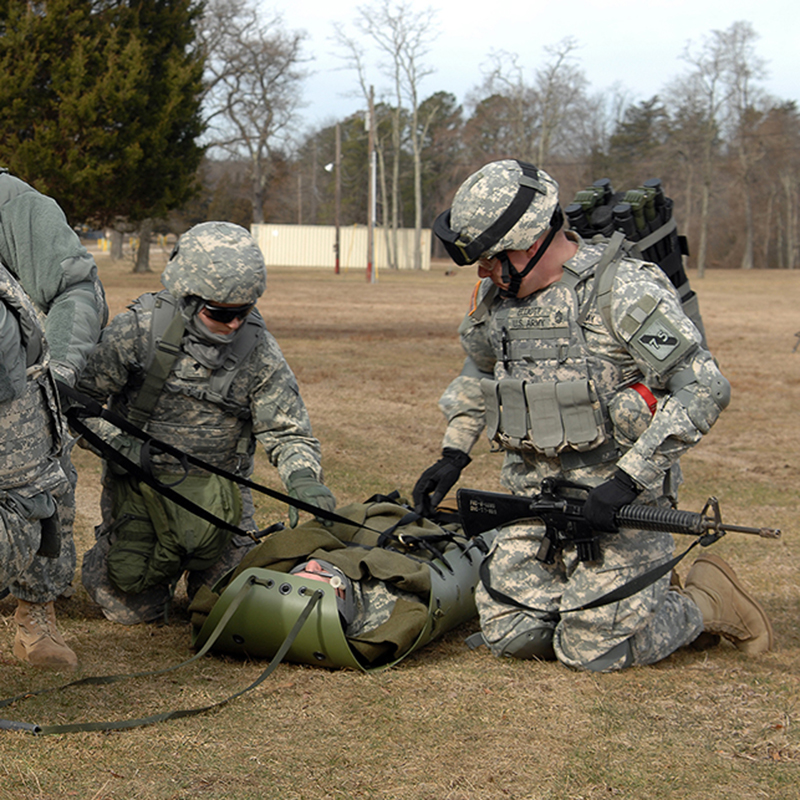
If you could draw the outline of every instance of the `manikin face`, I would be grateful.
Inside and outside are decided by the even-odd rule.
[[[233,304],[219,303],[212,301],[206,301],[200,308],[197,314],[198,317],[208,329],[211,333],[219,335],[227,335],[233,333],[243,324],[246,317],[250,312],[254,306],[250,305],[243,306],[239,304]],[[214,318],[214,309],[237,309],[241,312],[231,317],[228,321],[224,321]],[[228,315],[222,314],[223,317]]]
[[[316,580],[331,584],[339,597],[345,598],[345,590],[339,577],[332,574],[321,565],[318,561],[311,559],[299,570],[292,573],[308,579]]]

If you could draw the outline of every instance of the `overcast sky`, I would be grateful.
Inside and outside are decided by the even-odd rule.
[[[697,47],[713,29],[726,30],[734,21],[749,21],[759,37],[755,51],[766,63],[768,75],[762,86],[780,100],[800,99],[800,60],[797,53],[800,41],[800,4],[795,0],[529,0],[478,2],[474,0],[409,0],[417,12],[429,7],[437,11],[435,37],[423,62],[434,71],[420,85],[421,98],[440,90],[451,92],[463,104],[467,93],[482,82],[490,53],[502,50],[517,54],[530,82],[534,70],[548,59],[544,46],[555,45],[570,35],[580,45],[574,54],[590,83],[592,92],[602,92],[620,83],[633,103],[650,98],[689,67],[680,59],[689,40]],[[263,10],[281,12],[286,29],[307,31],[306,54],[314,58],[307,67],[315,72],[304,82],[304,120],[309,127],[317,127],[342,118],[363,107],[354,71],[343,70],[342,52],[333,41],[333,22],[340,22],[353,34],[357,7],[372,4],[357,0],[263,0]],[[377,100],[388,85],[376,66],[371,68],[368,79],[374,85]]]

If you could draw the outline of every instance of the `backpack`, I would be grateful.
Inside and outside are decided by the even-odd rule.
[[[664,194],[660,179],[654,178],[645,181],[641,187],[621,192],[614,191],[609,180],[604,178],[596,181],[589,187],[576,193],[575,199],[565,209],[571,228],[589,242],[598,238],[615,239],[629,256],[658,265],[667,276],[679,294],[684,311],[699,330],[705,347],[705,333],[696,294],[691,288],[683,264],[683,257],[689,255],[686,237],[678,234],[676,221],[673,216],[674,202]]]

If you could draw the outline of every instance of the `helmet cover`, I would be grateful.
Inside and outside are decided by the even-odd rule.
[[[520,163],[513,158],[489,163],[466,179],[455,194],[450,214],[450,225],[458,234],[461,241],[467,243],[474,241],[488,230],[509,207],[516,198],[521,185],[527,185],[526,176]],[[558,202],[558,183],[543,170],[538,169],[533,184],[535,189],[532,200],[517,222],[493,244],[480,254],[480,258],[491,258],[505,250],[527,250],[549,226]]]
[[[266,267],[262,253],[254,238],[245,228],[230,222],[212,221],[198,224],[190,229],[180,237],[161,276],[162,283],[174,297],[181,298],[196,296],[208,301],[236,305],[254,304],[266,288]]]

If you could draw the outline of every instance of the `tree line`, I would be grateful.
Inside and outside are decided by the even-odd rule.
[[[153,229],[178,232],[204,219],[225,218],[247,226],[254,222],[355,225],[367,223],[370,163],[375,164],[375,217],[392,255],[393,232],[401,227],[428,228],[466,176],[487,161],[511,156],[530,161],[552,173],[561,183],[563,205],[597,178],[609,178],[615,189],[631,189],[656,176],[673,199],[681,231],[687,234],[695,267],[794,268],[798,266],[798,184],[800,180],[800,117],[795,101],[769,97],[762,87],[766,68],[757,51],[758,35],[746,21],[710,33],[685,48],[683,73],[667,80],[658,96],[630,103],[624,87],[595,94],[577,56],[578,42],[570,37],[545,48],[540,66],[526,72],[515,53],[494,51],[482,80],[462,102],[444,90],[422,97],[419,87],[433,74],[427,62],[435,37],[435,11],[414,12],[406,0],[378,0],[359,8],[353,21],[335,25],[335,42],[355,91],[363,97],[364,110],[312,131],[302,128],[302,88],[309,71],[303,32],[287,30],[278,14],[263,11],[254,0],[45,0],[0,0],[0,164],[57,198],[72,222],[139,232],[144,243]],[[147,247],[141,247],[138,268],[147,268]]]

